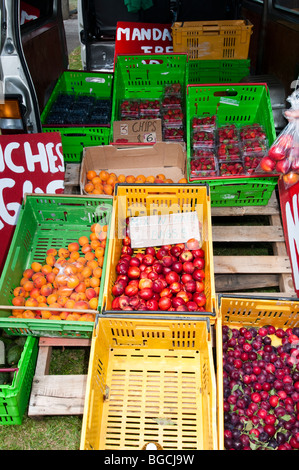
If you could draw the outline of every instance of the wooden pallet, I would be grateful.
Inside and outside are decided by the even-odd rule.
[[[49,375],[49,369],[52,351],[52,347],[56,346],[67,347],[75,346],[84,347],[90,347],[91,340],[87,339],[74,338],[57,338],[41,337],[39,340],[39,350],[36,367],[28,408],[28,416],[36,418],[43,416],[66,415],[83,415],[85,392],[87,380],[87,375]]]

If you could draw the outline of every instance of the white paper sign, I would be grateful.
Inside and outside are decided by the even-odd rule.
[[[163,215],[158,215],[139,217],[133,217],[129,219],[129,228],[132,248],[142,248],[152,246],[160,246],[168,244],[185,243],[192,238],[196,238],[201,244],[201,236],[198,216],[196,211],[193,212],[179,213]]]

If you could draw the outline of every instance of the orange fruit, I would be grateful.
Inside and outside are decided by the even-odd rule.
[[[99,189],[95,188],[92,192],[92,194],[97,194],[95,195],[99,194],[97,195],[103,194],[103,190],[101,189]]]
[[[90,171],[87,171],[86,176],[87,180],[91,181],[91,180],[97,176],[97,175],[96,171],[92,170],[88,170]]]
[[[143,175],[138,175],[135,180],[135,183],[141,184],[145,183],[146,179],[147,178]]]
[[[109,173],[107,171],[103,170],[102,169],[99,173],[99,178],[103,181],[107,181],[107,180],[109,177]]]
[[[99,176],[95,176],[91,181],[91,183],[95,186],[97,184],[101,184],[102,182],[100,177]]]
[[[187,179],[185,178],[181,178],[178,182],[178,183],[183,184],[187,184]]]
[[[89,240],[87,236],[83,236],[79,237],[78,241],[81,246],[82,246],[89,243]]]
[[[120,174],[117,179],[118,182],[121,183],[125,182],[126,180],[126,178],[124,174]]]
[[[104,194],[108,195],[112,195],[113,193],[114,187],[110,184],[105,184],[104,187],[103,192],[104,190]]]
[[[94,191],[94,187],[93,183],[90,182],[88,183],[84,186],[84,190],[88,193],[92,193],[93,189]]]
[[[132,175],[128,175],[126,178],[126,182],[129,183],[135,183],[135,177]]]
[[[151,176],[146,177],[146,183],[154,183],[155,181],[155,177],[153,175],[149,175]]]

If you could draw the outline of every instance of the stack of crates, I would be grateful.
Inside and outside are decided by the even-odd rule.
[[[114,200],[114,212],[110,230],[110,240],[102,310],[98,315],[92,339],[81,439],[81,450],[142,450],[150,443],[163,450],[217,450],[216,379],[212,350],[215,315],[215,297],[209,188],[205,185],[197,185],[117,184]],[[202,228],[202,247],[205,251],[206,311],[199,312],[127,311],[113,310],[111,289],[116,277],[115,268],[121,254],[123,228],[128,217],[164,214],[184,211],[196,211]]]

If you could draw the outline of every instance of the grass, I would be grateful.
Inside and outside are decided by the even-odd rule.
[[[79,450],[82,424],[82,416],[47,416],[40,418],[34,418],[28,417],[26,413],[21,425],[7,426],[0,426],[0,450]],[[70,347],[66,348],[60,347],[54,347],[52,351],[49,374],[87,374],[89,354],[89,348],[79,347]]]

